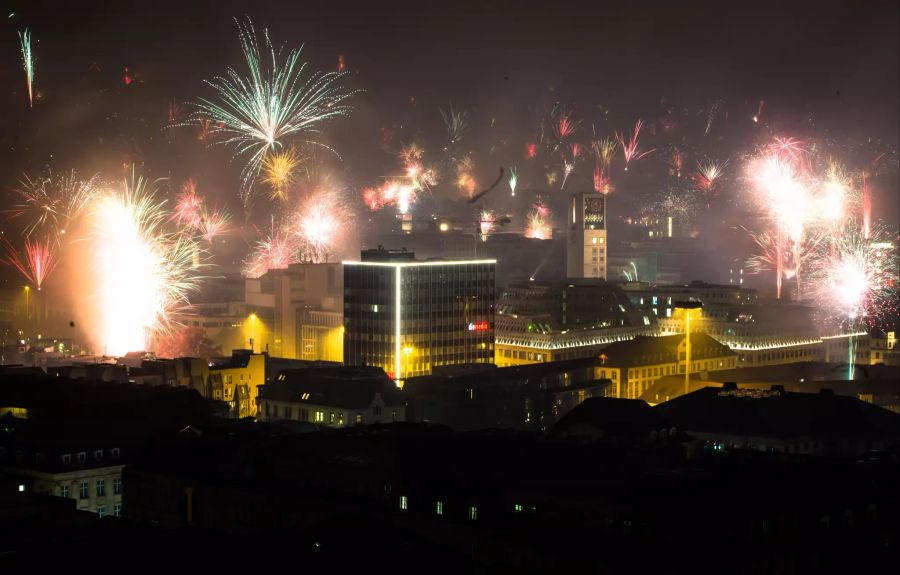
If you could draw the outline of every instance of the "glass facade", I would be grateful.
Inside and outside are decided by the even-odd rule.
[[[377,365],[395,379],[430,374],[434,366],[493,362],[494,346],[494,284],[495,262],[491,260],[448,261],[365,262],[344,262],[344,362],[348,365]]]

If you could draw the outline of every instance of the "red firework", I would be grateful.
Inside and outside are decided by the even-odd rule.
[[[48,237],[43,240],[34,240],[26,239],[24,245],[25,257],[23,259],[16,248],[8,241],[4,239],[7,256],[3,258],[4,262],[18,270],[28,282],[33,284],[39,292],[45,280],[55,267],[57,263],[55,245]]]

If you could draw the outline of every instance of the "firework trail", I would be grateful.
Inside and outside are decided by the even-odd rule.
[[[565,184],[569,176],[574,170],[575,164],[574,160],[570,162],[565,160],[564,159],[563,166],[563,177],[560,189],[564,189]]]
[[[20,272],[25,279],[39,291],[42,289],[43,283],[56,266],[57,262],[55,243],[49,236],[41,240],[26,239],[24,243],[24,259],[20,256],[19,251],[8,241],[3,239],[7,254],[3,261]]]
[[[315,72],[304,79],[307,64],[300,62],[301,49],[289,51],[283,62],[279,63],[277,53],[264,29],[265,48],[261,51],[250,19],[245,23],[236,20],[239,38],[247,66],[246,77],[230,67],[226,76],[219,76],[205,82],[218,93],[219,101],[200,99],[196,105],[198,110],[193,117],[194,122],[212,121],[211,132],[223,135],[215,143],[233,145],[236,156],[247,157],[247,162],[242,171],[241,196],[245,206],[249,205],[251,193],[266,154],[281,148],[289,138],[299,138],[306,142],[331,149],[309,138],[321,131],[321,126],[326,120],[349,115],[352,109],[345,101],[356,93],[344,89],[339,83],[346,73]]]
[[[539,197],[527,216],[526,227],[524,235],[527,238],[546,240],[552,237],[551,213],[549,208]]]
[[[143,350],[152,336],[168,331],[173,326],[171,315],[188,305],[188,295],[198,287],[199,278],[196,274],[199,247],[189,236],[180,233],[174,234],[165,232],[165,224],[172,216],[164,210],[165,202],[156,200],[156,185],[132,174],[119,191],[112,191],[98,198],[92,207],[94,269],[90,277],[97,282],[95,295],[99,302],[97,309],[100,323],[98,339],[107,354],[120,355],[128,351]]]
[[[57,235],[64,235],[70,222],[76,218],[98,193],[100,182],[99,174],[95,174],[86,179],[81,179],[74,170],[65,175],[57,176],[50,173],[45,177],[32,179],[25,175],[16,191],[22,201],[14,206],[10,211],[12,217],[22,217],[28,221],[24,232],[28,235],[47,228]]]
[[[680,150],[676,147],[673,147],[669,163],[671,168],[671,174],[680,179],[684,161],[684,156]]]
[[[294,182],[294,171],[300,162],[299,155],[293,146],[279,152],[271,152],[267,154],[263,162],[262,169],[263,175],[262,182],[270,186],[271,190],[270,199],[284,201],[288,200],[288,186]]]
[[[467,155],[457,163],[456,169],[457,173],[457,185],[458,189],[466,194],[470,198],[473,196],[478,186],[475,178],[473,174],[474,170],[474,162],[471,156]]]
[[[26,77],[29,101],[29,106],[33,108],[33,93],[34,65],[31,44],[31,32],[26,28],[23,32],[19,32],[20,43],[23,60],[23,65]]]
[[[511,196],[515,197],[515,192],[518,180],[515,166],[511,166],[509,169],[508,185],[509,185],[511,192]]]
[[[455,110],[451,103],[449,109],[446,113],[443,109],[439,109],[443,119],[448,135],[448,144],[445,148],[445,150],[454,145],[460,142],[467,133],[469,129],[468,115],[465,111]]]
[[[616,133],[617,140],[622,149],[625,160],[625,170],[627,171],[630,163],[639,159],[655,151],[655,148],[641,153],[639,146],[639,137],[643,124],[642,120],[639,119],[636,123],[632,134],[627,143],[624,138],[624,134]]]
[[[712,125],[714,121],[717,117],[723,100],[717,100],[711,104],[707,117],[707,122],[705,130],[703,135],[708,135],[711,129]]]

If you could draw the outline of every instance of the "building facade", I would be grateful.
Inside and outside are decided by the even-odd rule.
[[[567,278],[607,278],[607,237],[606,214],[606,197],[598,192],[572,194],[570,202],[567,242]]]
[[[412,251],[364,250],[360,261],[344,262],[344,363],[349,366],[370,365],[380,367],[397,382],[409,377],[429,374],[434,367],[463,364],[492,363],[494,358],[494,282],[495,260],[416,260]]]
[[[229,407],[229,412],[232,417],[239,418],[256,416],[258,412],[258,388],[265,383],[265,355],[253,353],[249,350],[233,350],[233,356],[226,361],[210,366],[209,371],[209,386],[211,390],[212,399],[226,402]]]

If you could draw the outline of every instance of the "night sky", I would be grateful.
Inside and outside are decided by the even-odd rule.
[[[358,6],[341,2],[18,2],[4,2],[0,82],[4,114],[0,115],[0,187],[8,196],[23,172],[36,173],[48,166],[55,170],[102,171],[105,178],[121,178],[124,165],[135,162],[144,174],[169,178],[172,190],[187,177],[197,178],[201,191],[238,214],[242,210],[237,195],[240,167],[226,147],[209,147],[191,138],[189,129],[173,144],[164,133],[170,102],[187,118],[192,100],[215,95],[202,81],[242,63],[233,17],[251,17],[259,33],[267,27],[274,44],[292,48],[305,43],[304,57],[313,69],[334,70],[342,55],[350,73],[347,84],[360,90],[352,117],[328,124],[320,139],[341,155],[322,154],[322,162],[339,175],[351,195],[400,170],[396,152],[414,140],[435,151],[445,136],[439,108],[453,107],[468,111],[471,127],[466,141],[480,188],[494,180],[499,167],[519,164],[523,189],[541,191],[547,165],[527,167],[523,147],[537,138],[539,124],[555,104],[567,106],[581,122],[580,133],[588,141],[593,127],[600,136],[630,130],[637,118],[645,120],[644,146],[658,151],[640,161],[611,197],[611,210],[640,210],[653,203],[654,191],[665,186],[665,153],[674,145],[684,150],[691,166],[704,157],[731,162],[724,193],[740,197],[743,158],[774,134],[816,140],[852,169],[861,169],[884,152],[874,184],[876,213],[896,226],[900,209],[897,178],[898,116],[898,4],[894,2],[618,2],[454,2],[432,7],[423,2],[381,2]],[[36,102],[29,110],[16,32],[28,26],[34,37]],[[460,194],[450,185],[438,185],[421,214],[465,211]],[[742,226],[753,210],[737,198],[714,212],[723,227]],[[522,217],[532,199],[525,194],[514,204],[500,197],[486,199],[489,207]],[[576,168],[566,192],[590,185],[590,167]],[[358,201],[361,218],[373,228],[391,223],[369,213]],[[247,222],[265,223],[271,210],[259,205]],[[558,189],[543,191],[550,204],[565,199]],[[718,110],[709,134],[702,133],[713,106]],[[763,99],[765,103],[759,126],[750,121]],[[666,117],[676,126],[671,135],[660,130]],[[134,82],[123,81],[126,67]]]

